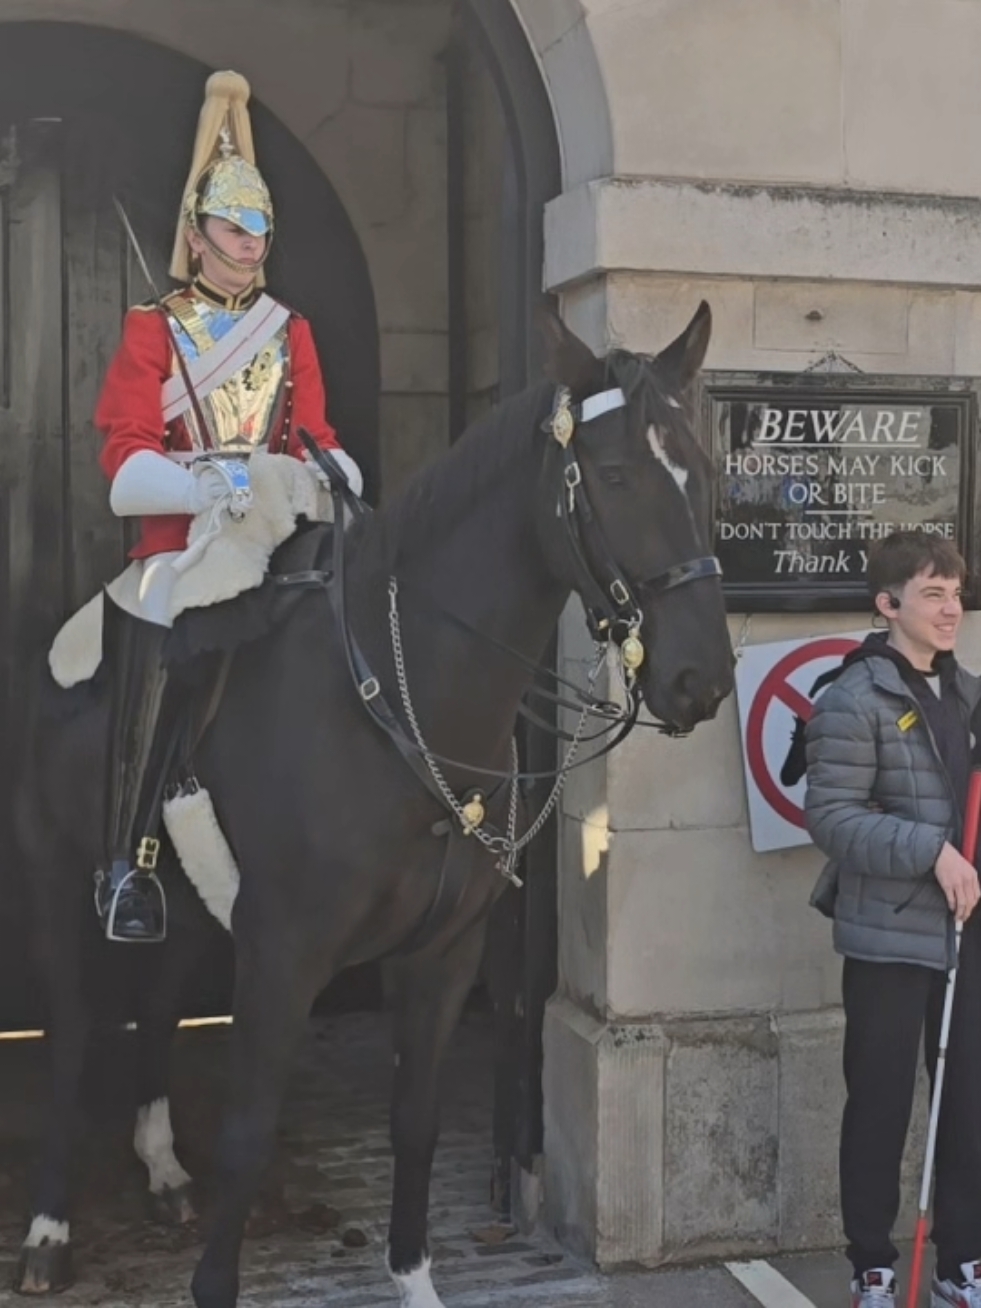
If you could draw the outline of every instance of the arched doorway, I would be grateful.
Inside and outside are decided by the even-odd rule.
[[[19,702],[24,650],[38,646],[69,609],[120,565],[124,541],[108,511],[89,418],[125,305],[146,295],[121,240],[110,197],[120,190],[161,282],[204,77],[210,70],[198,61],[134,35],[81,25],[94,6],[78,0],[79,23],[4,23],[0,29],[0,134],[8,144],[0,162],[0,198],[7,244],[0,324],[6,389],[0,395],[0,493],[10,497],[0,526],[1,712]],[[446,0],[445,95],[439,106],[446,139],[440,181],[445,187],[446,341],[449,403],[444,440],[479,406],[519,390],[537,375],[537,340],[531,321],[541,288],[544,205],[560,188],[559,149],[541,72],[509,0]],[[328,369],[332,416],[355,453],[377,477],[378,325],[365,253],[370,237],[361,219],[356,231],[329,181],[300,144],[262,104],[254,104],[257,146],[279,206],[280,225],[270,269],[272,286],[311,318]],[[532,850],[525,893],[506,900],[496,926],[490,961],[508,980],[500,1014],[503,1055],[497,1070],[496,1194],[506,1206],[513,1161],[529,1172],[541,1147],[541,1013],[555,983],[556,897],[554,838],[545,835]],[[16,882],[0,865],[0,995],[12,995],[17,1017],[24,1019],[24,910]],[[536,768],[550,765],[551,743],[529,736],[523,749]],[[146,6],[139,2],[113,15],[116,23],[146,21]],[[377,289],[392,268],[381,258],[370,268]],[[478,136],[488,147],[477,168],[474,153]],[[416,117],[434,113],[428,100]],[[380,223],[387,199],[376,204]]]
[[[150,293],[126,246],[111,200],[118,194],[126,205],[160,287],[167,288],[166,265],[206,70],[197,61],[123,34],[67,24],[4,24],[0,53],[0,613],[0,795],[9,796],[16,774],[30,661],[70,612],[124,566],[125,530],[109,511],[91,414],[126,308]],[[331,416],[377,489],[378,334],[372,288],[358,238],[328,180],[286,129],[258,103],[253,107],[257,148],[281,215],[269,268],[272,287],[310,319],[328,372]],[[33,1019],[18,981],[26,965],[24,886],[3,868],[0,902],[0,996],[0,1020]],[[7,864],[14,858],[9,837],[3,836],[6,800],[0,801],[0,844]]]

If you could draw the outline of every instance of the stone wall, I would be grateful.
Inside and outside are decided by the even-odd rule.
[[[978,324],[981,313],[981,171],[955,145],[981,126],[981,95],[964,65],[981,34],[981,6],[961,0],[696,0],[582,0],[551,6],[553,24],[535,23],[532,0],[521,7],[549,78],[565,84],[574,64],[587,98],[604,88],[607,109],[588,125],[552,86],[566,157],[566,189],[547,212],[546,283],[562,294],[567,319],[594,346],[658,350],[682,329],[702,297],[713,307],[715,330],[706,366],[716,370],[800,370],[834,350],[863,370],[898,374],[981,375]],[[606,1266],[830,1245],[839,1241],[836,1155],[841,1104],[839,974],[827,924],[806,904],[821,861],[812,848],[758,855],[750,846],[735,700],[684,742],[644,733],[569,785],[561,818],[560,987],[546,1017],[546,1216],[562,1238]],[[856,615],[754,616],[749,643],[856,629]],[[582,620],[571,610],[564,625],[564,663],[582,674]],[[981,620],[967,622],[961,652],[968,664],[981,664]],[[908,1231],[915,1197],[908,1183],[902,1224]],[[742,616],[732,616],[732,637],[747,635]]]
[[[839,971],[827,924],[807,904],[821,859],[811,847],[757,855],[750,844],[735,698],[728,699],[716,720],[681,742],[645,733],[573,781],[564,798],[561,833],[560,988],[546,1018],[546,1201],[548,1220],[564,1240],[605,1265],[817,1247],[838,1243],[837,1134],[841,1107]],[[834,348],[865,370],[899,373],[977,374],[973,329],[979,295],[967,287],[674,276],[620,272],[577,285],[566,297],[569,320],[597,347],[615,343],[656,351],[682,328],[701,297],[712,303],[716,328],[707,366],[722,370],[799,369]],[[862,625],[855,614],[752,616],[748,644],[828,634]],[[922,1120],[910,1144],[901,1230],[912,1229]],[[564,626],[565,663],[583,675],[581,617],[570,611]],[[959,652],[968,666],[981,667],[981,616],[968,618]],[[743,616],[732,616],[733,644],[747,634]],[[823,314],[816,325],[806,315],[816,306]]]
[[[981,196],[981,158],[962,148],[966,130],[981,117],[981,89],[974,74],[975,54],[981,35],[981,8],[971,0],[700,0],[513,0],[540,58],[551,91],[563,147],[567,190],[597,178],[666,178],[967,196]]]

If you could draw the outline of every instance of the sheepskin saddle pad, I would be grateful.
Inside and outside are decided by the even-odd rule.
[[[201,648],[228,648],[269,628],[275,597],[265,583],[275,552],[295,534],[298,522],[330,522],[333,513],[329,494],[318,486],[306,465],[291,457],[257,452],[249,460],[254,503],[242,521],[233,521],[223,512],[217,532],[212,513],[199,514],[190,527],[187,556],[194,561],[182,571],[180,558],[175,564],[178,574],[170,600],[170,620],[175,625],[174,642]],[[53,641],[47,661],[56,684],[68,688],[93,678],[102,661],[103,598],[101,591],[67,621]],[[139,593],[143,564],[137,559],[107,587],[114,602],[131,613],[139,614]],[[229,602],[253,592],[255,602],[234,609]]]

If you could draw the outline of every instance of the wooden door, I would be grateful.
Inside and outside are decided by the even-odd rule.
[[[99,444],[91,419],[100,382],[116,342],[129,294],[128,265],[97,150],[88,148],[86,130],[50,118],[0,124],[0,776],[0,1022],[32,1020],[36,1006],[24,1000],[29,993],[26,896],[10,825],[10,800],[24,743],[26,705],[33,661],[49,642],[64,618],[125,565],[124,529],[109,511],[106,484],[97,461]]]

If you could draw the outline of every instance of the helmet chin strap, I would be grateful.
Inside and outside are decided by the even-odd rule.
[[[268,235],[264,251],[260,258],[252,262],[245,262],[235,259],[224,251],[209,237],[200,224],[195,224],[194,231],[199,235],[213,255],[227,268],[238,273],[245,274],[250,273],[257,274],[267,260],[272,242],[272,232]]]

